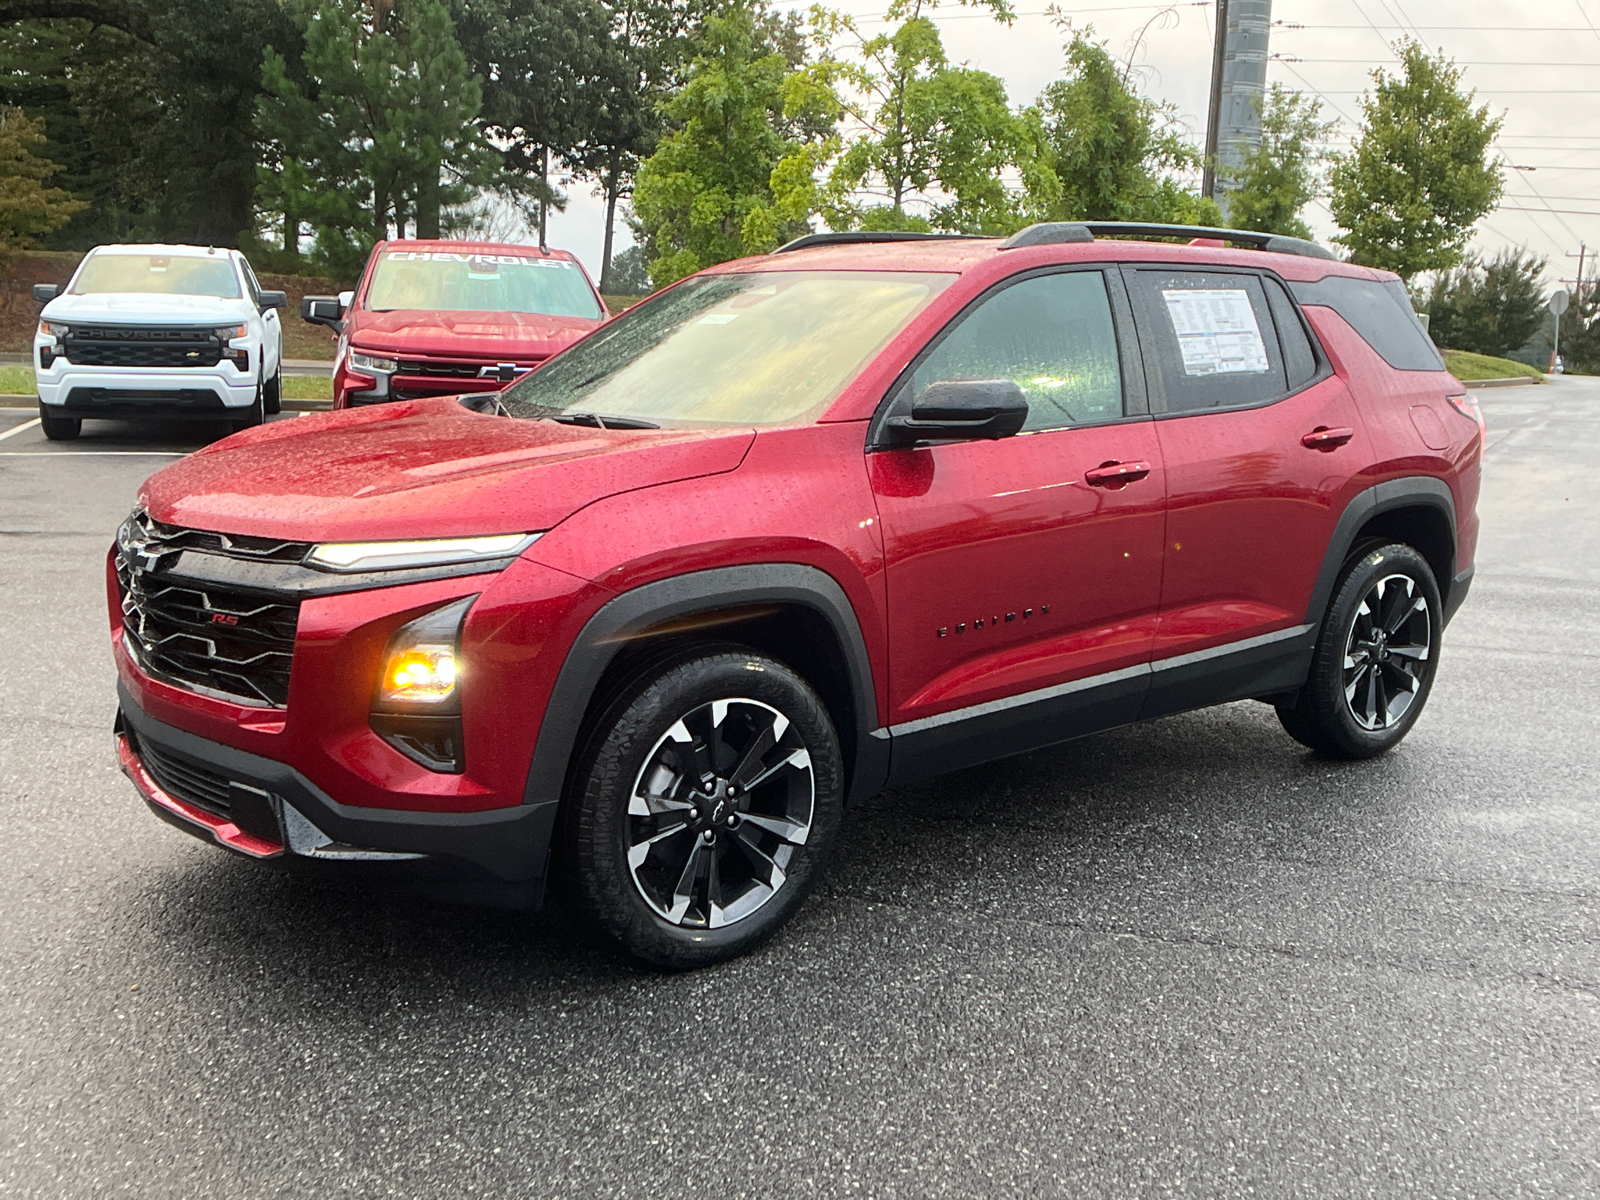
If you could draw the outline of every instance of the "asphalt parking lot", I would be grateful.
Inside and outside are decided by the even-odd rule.
[[[846,820],[836,867],[794,924],[762,952],[701,973],[671,977],[636,969],[569,932],[555,909],[533,917],[456,908],[274,873],[193,840],[152,818],[114,766],[102,559],[142,477],[212,433],[90,424],[78,443],[46,444],[24,410],[0,411],[0,1005],[0,1195],[431,1197],[1585,1196],[1600,1193],[1600,590],[1600,380],[1480,392],[1491,431],[1477,581],[1449,633],[1428,712],[1396,753],[1364,765],[1319,761],[1282,734],[1269,708],[1248,703],[1167,719],[888,794]]]

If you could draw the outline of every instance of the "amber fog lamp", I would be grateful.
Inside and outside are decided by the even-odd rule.
[[[391,655],[385,667],[379,698],[380,702],[437,705],[447,701],[455,694],[458,670],[454,646],[447,645],[418,645],[401,649]]]
[[[407,623],[393,634],[386,647],[368,721],[374,732],[397,751],[430,770],[442,773],[462,774],[465,764],[460,696],[463,680],[460,658],[461,628],[477,594],[450,602]]]

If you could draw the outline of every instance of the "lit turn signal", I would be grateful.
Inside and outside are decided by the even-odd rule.
[[[389,655],[379,692],[380,701],[395,703],[417,703],[431,705],[443,703],[454,695],[458,678],[458,666],[454,647],[447,645],[420,644],[397,650]]]

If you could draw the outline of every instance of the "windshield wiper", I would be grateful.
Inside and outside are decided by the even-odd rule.
[[[659,424],[638,418],[610,415],[579,411],[571,411],[554,415],[551,419],[561,423],[594,427],[604,429],[660,429]]]

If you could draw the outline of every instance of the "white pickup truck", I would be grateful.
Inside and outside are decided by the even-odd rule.
[[[34,299],[44,304],[33,347],[41,423],[47,439],[77,438],[84,417],[127,419],[166,417],[227,420],[236,430],[258,424],[281,407],[281,325],[279,312],[288,302],[283,291],[262,291],[245,257],[235,249],[173,245],[98,246],[83,259],[67,286],[34,285]]]

